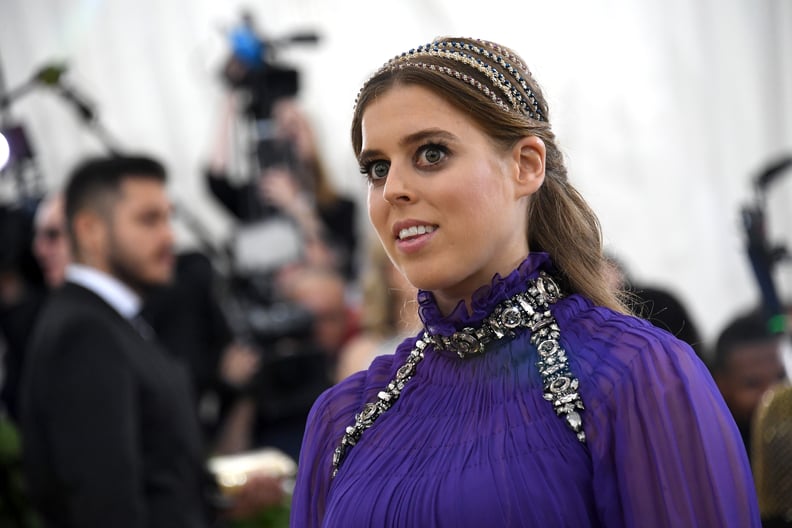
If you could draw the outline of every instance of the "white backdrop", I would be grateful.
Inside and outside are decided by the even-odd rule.
[[[348,128],[353,100],[361,83],[387,58],[439,35],[462,35],[491,39],[516,48],[528,62],[550,100],[552,120],[568,159],[571,177],[600,215],[608,249],[620,255],[638,280],[672,288],[688,306],[708,341],[734,312],[758,300],[758,292],[744,253],[739,208],[753,198],[752,182],[760,169],[780,156],[792,154],[792,3],[787,0],[648,0],[640,3],[623,0],[506,1],[408,0],[402,2],[293,0],[249,1],[189,0],[0,0],[0,61],[7,89],[23,84],[44,63],[65,59],[71,67],[65,78],[94,101],[101,122],[125,149],[150,152],[164,160],[172,173],[172,192],[200,217],[217,240],[227,235],[231,223],[206,192],[200,170],[208,152],[223,90],[216,72],[228,54],[226,30],[237,22],[242,7],[252,10],[265,36],[275,38],[308,28],[321,34],[318,46],[290,46],[279,57],[301,71],[300,98],[317,126],[322,148],[339,188],[364,202],[364,186],[349,148]],[[25,122],[37,152],[37,161],[48,187],[59,187],[73,162],[103,147],[59,96],[43,87],[16,101],[10,114]],[[767,209],[771,240],[790,246],[792,177],[782,177],[770,190]],[[792,298],[791,266],[786,265],[776,274],[784,292]]]

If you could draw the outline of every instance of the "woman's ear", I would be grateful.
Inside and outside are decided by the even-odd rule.
[[[544,180],[545,172],[546,147],[542,139],[535,136],[526,136],[517,142],[514,146],[512,152],[513,158],[516,163],[517,170],[515,176],[516,191],[519,197],[532,195],[540,188]]]

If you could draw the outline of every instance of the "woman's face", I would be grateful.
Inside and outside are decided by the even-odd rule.
[[[368,200],[369,217],[385,249],[395,264],[415,287],[433,291],[441,309],[447,312],[461,299],[468,300],[477,288],[490,282],[495,273],[508,274],[528,255],[526,216],[529,196],[540,187],[544,174],[544,145],[536,138],[525,138],[508,151],[499,150],[471,119],[428,89],[415,85],[397,85],[368,104],[362,116],[362,137],[361,168],[369,179]]]

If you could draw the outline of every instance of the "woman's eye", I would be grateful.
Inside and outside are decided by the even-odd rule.
[[[420,160],[432,165],[436,164],[444,160],[447,155],[447,149],[440,145],[425,145],[419,152],[419,156]]]
[[[382,161],[378,161],[373,164],[371,170],[371,174],[372,178],[377,179],[381,179],[387,176],[389,169],[390,163]]]
[[[362,166],[360,171],[372,181],[382,180],[386,177],[389,171],[390,163],[386,161],[381,160],[377,161],[373,161]]]

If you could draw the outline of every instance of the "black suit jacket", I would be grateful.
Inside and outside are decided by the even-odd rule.
[[[130,323],[92,291],[69,282],[51,296],[40,317],[32,338],[23,384],[22,425],[26,470],[31,496],[49,527],[198,528],[208,525],[203,492],[205,477],[201,439],[185,367],[150,339],[145,339]]]

